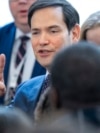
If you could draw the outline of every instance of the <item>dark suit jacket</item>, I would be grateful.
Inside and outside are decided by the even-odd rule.
[[[4,72],[4,76],[5,84],[7,85],[8,78],[9,78],[8,76],[10,64],[11,59],[11,55],[14,42],[15,37],[16,27],[14,23],[11,23],[1,28],[0,29],[0,54],[3,53],[6,55],[6,62]],[[41,66],[40,65],[36,60],[31,77],[35,77],[36,76],[45,74],[46,70]]]
[[[45,80],[45,75],[41,75],[43,76],[38,76],[29,80],[24,82],[18,86],[16,94],[10,105],[7,107],[12,107],[10,108],[16,107],[22,110],[28,114],[28,115],[32,117],[33,115],[33,113],[38,101],[41,94],[42,85],[44,80]]]

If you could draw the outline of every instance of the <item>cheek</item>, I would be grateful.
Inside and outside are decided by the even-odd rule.
[[[32,46],[33,50],[34,50],[36,46],[32,43]]]
[[[37,58],[37,52],[36,52],[37,50],[36,46],[32,44],[32,46],[33,52],[36,58]]]
[[[35,41],[34,42],[32,38],[31,42],[34,53],[35,53],[36,49],[37,49],[37,45]]]
[[[15,17],[17,13],[17,9],[16,11],[17,8],[16,5],[12,4],[14,5],[10,5],[10,10],[13,16]]]
[[[69,42],[69,38],[66,36],[61,36],[55,39],[55,44],[57,45],[54,45],[56,49],[58,49],[62,48]]]
[[[16,4],[15,5],[12,1],[10,4],[9,2],[9,8],[12,10],[16,9],[15,10],[17,9],[14,7],[17,7]]]

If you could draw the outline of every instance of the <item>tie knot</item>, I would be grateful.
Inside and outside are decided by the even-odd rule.
[[[45,80],[49,82],[50,84],[50,80],[51,76],[52,75],[48,74]]]
[[[51,76],[49,73],[43,83],[42,88],[42,92],[43,94],[44,90],[50,86],[50,82],[51,78],[50,80]]]
[[[30,38],[27,36],[21,36],[20,38],[22,42],[28,41]]]

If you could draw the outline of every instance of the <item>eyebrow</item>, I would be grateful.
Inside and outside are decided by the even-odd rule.
[[[38,28],[34,28],[30,31],[34,31],[39,30]]]
[[[47,27],[47,29],[58,28],[59,28],[59,25],[54,25]],[[33,28],[32,31],[37,30],[39,30],[39,28]]]
[[[57,25],[54,25],[47,27],[51,29],[52,28],[59,28],[59,26]]]

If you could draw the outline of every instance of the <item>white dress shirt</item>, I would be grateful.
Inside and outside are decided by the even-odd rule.
[[[35,57],[33,52],[32,45],[30,40],[27,41],[26,48],[27,50],[25,56],[22,60],[17,68],[15,68],[15,61],[18,49],[21,43],[20,37],[24,35],[25,35],[31,38],[31,33],[26,34],[22,33],[23,32],[19,29],[16,29],[15,41],[13,47],[11,56],[11,60],[9,72],[8,78],[9,76],[8,80],[7,89],[7,93],[8,95],[9,88],[15,88],[16,86],[17,79],[22,66],[25,61],[24,68],[22,78],[22,82],[30,78],[32,73],[33,67],[34,67]]]

